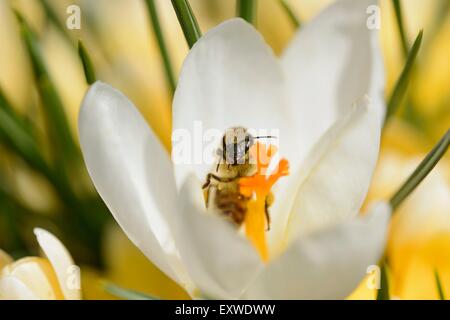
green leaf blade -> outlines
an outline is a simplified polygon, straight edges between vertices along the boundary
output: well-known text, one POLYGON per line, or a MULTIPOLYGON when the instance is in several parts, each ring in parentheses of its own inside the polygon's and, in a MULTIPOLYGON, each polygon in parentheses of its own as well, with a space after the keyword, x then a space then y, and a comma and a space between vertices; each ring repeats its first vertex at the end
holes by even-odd
POLYGON ((188 0, 171 0, 174 9, 183 32, 190 49, 194 45, 197 40, 201 37, 201 32, 197 21, 189 3, 188 0))
POLYGON ((280 4, 291 22, 293 26, 297 29, 301 27, 301 22, 300 20, 294 12, 286 0, 279 0, 280 4))
POLYGON ((171 61, 164 37, 160 22, 156 5, 154 0, 146 0, 147 7, 149 14, 153 32, 158 45, 161 57, 163 61, 166 79, 167 84, 172 95, 173 95, 176 87, 176 82, 171 61))
POLYGON ((39 90, 47 116, 47 126, 51 135, 51 139, 58 152, 62 152, 65 154, 57 155, 68 159, 72 159, 77 156, 77 151, 64 109, 63 105, 57 92, 50 79, 46 74, 37 81, 39 90))
POLYGON ((450 143, 450 128, 446 133, 436 145, 428 154, 422 161, 414 171, 397 191, 391 198, 390 201, 391 207, 395 210, 415 189, 420 183, 431 171, 445 154, 447 150, 450 143))
POLYGON ((236 14, 237 16, 242 18, 251 24, 255 24, 256 20, 256 14, 257 0, 236 0, 236 14))
POLYGON ((56 89, 50 78, 35 35, 31 29, 23 18, 20 13, 16 12, 21 28, 21 32, 33 69, 39 93, 42 101, 42 105, 46 115, 47 125, 54 148, 55 157, 71 161, 77 158, 78 154, 78 150, 70 129, 69 123, 65 113, 64 107, 56 89))
POLYGON ((434 273, 434 275, 439 298, 441 300, 446 300, 442 284, 438 271, 435 268, 434 273))
POLYGON ((387 264, 385 260, 381 263, 381 272, 380 277, 381 275, 380 284, 380 289, 378 290, 376 299, 379 300, 390 300, 389 285, 387 273, 388 272, 387 268, 387 264))
POLYGON ((115 284, 108 282, 103 283, 103 285, 105 291, 117 297, 122 298, 128 300, 159 300, 159 299, 143 293, 133 290, 124 288, 115 284))
POLYGON ((406 37, 404 25, 403 18, 402 6, 401 5, 400 0, 392 0, 393 2, 394 10, 396 18, 397 26, 399 34, 402 50, 405 57, 408 53, 408 48, 409 48, 407 39, 406 37))
POLYGON ((31 134, 33 132, 34 128, 20 115, 16 112, 7 98, 2 89, 1 87, 0 89, 0 109, 3 109, 10 117, 14 119, 15 122, 31 134))
POLYGON ((408 54, 406 62, 398 80, 390 97, 388 100, 387 109, 384 122, 386 124, 389 119, 395 114, 399 107, 405 94, 408 87, 413 66, 422 43, 423 33, 422 29, 417 36, 413 45, 409 53, 408 54))
POLYGON ((0 108, 0 141, 4 143, 7 146, 9 150, 17 154, 29 165, 46 176, 50 175, 51 171, 47 165, 45 159, 40 155, 39 148, 34 139, 18 122, 14 117, 3 108, 0 108))
POLYGON ((81 40, 79 40, 78 43, 78 53, 83 66, 84 73, 86 81, 89 85, 93 84, 96 80, 96 75, 91 58, 90 57, 81 40))
POLYGON ((48 0, 40 0, 41 5, 44 11, 46 16, 51 23, 59 30, 70 43, 73 43, 69 32, 65 25, 63 24, 57 16, 53 8, 49 3, 48 0))

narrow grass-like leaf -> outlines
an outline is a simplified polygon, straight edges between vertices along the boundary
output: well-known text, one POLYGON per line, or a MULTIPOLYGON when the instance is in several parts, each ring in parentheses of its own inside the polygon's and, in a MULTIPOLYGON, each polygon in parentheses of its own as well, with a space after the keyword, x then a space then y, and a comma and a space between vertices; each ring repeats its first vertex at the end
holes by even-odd
MULTIPOLYGON (((81 205, 77 196, 74 192, 70 182, 67 177, 68 169, 71 164, 77 165, 80 158, 80 153, 71 133, 63 105, 55 87, 51 80, 40 51, 36 37, 33 32, 18 12, 16 12, 20 25, 23 38, 32 64, 37 86, 42 102, 43 109, 46 117, 46 125, 49 135, 54 163, 50 166, 41 155, 39 147, 27 136, 20 131, 17 126, 13 126, 12 121, 6 122, 9 126, 3 133, 7 141, 15 143, 10 143, 32 167, 36 168, 39 172, 43 173, 53 186, 68 210, 67 212, 71 213, 71 218, 77 223, 79 228, 84 228, 85 234, 79 239, 83 241, 89 237, 94 239, 95 235, 89 231, 89 222, 85 215, 89 212, 81 209, 81 205)), ((95 245, 95 240, 86 240, 89 245, 95 245)), ((3 120, 8 119, 3 116, 3 120)))
POLYGON ((18 116, 17 115, 11 107, 11 106, 6 97, 1 87, 0 89, 0 109, 2 109, 9 114, 14 117, 18 116))
POLYGON ((66 216, 64 221, 72 223, 72 228, 75 224, 79 230, 83 230, 82 235, 77 235, 78 240, 87 242, 88 248, 92 248, 99 243, 98 239, 91 240, 93 235, 89 230, 89 226, 95 216, 92 212, 82 206, 64 176, 60 174, 52 167, 48 163, 41 153, 39 146, 33 136, 26 130, 6 111, 0 107, 0 142, 10 151, 19 157, 33 169, 45 177, 54 188, 62 201, 66 205, 67 213, 70 213, 70 217, 66 216), (89 221, 84 217, 89 214, 89 221))
POLYGON ((169 88, 172 96, 174 92, 176 87, 176 82, 171 62, 164 38, 160 22, 156 5, 154 0, 146 0, 147 7, 149 14, 153 32, 159 48, 164 67, 167 84, 169 88))
POLYGON ((33 122, 30 121, 16 111, 13 107, 11 103, 7 98, 2 89, 1 87, 0 90, 0 109, 2 109, 10 116, 13 121, 31 136, 34 137, 36 132, 36 128, 33 122))
POLYGON ((11 104, 8 100, 3 91, 1 87, 0 90, 0 109, 2 109, 17 123, 25 129, 30 132, 31 132, 30 128, 30 124, 26 122, 24 118, 19 115, 13 108, 11 104))
POLYGON ((405 30, 403 20, 403 15, 400 0, 392 0, 393 2, 394 9, 395 13, 397 26, 401 43, 403 53, 405 57, 408 53, 408 49, 409 47, 405 32, 405 30))
POLYGON ((64 199, 73 198, 73 196, 69 194, 68 188, 61 179, 48 164, 48 163, 42 154, 38 143, 32 133, 30 128, 14 112, 11 105, 4 105, 9 103, 4 96, 0 94, 0 142, 4 144, 9 150, 17 155, 31 167, 48 179, 51 184, 53 184, 56 190, 64 199))
POLYGON ((75 205, 74 197, 66 184, 60 176, 58 176, 50 166, 42 155, 39 147, 34 138, 11 117, 7 112, 0 108, 0 141, 11 151, 17 155, 31 167, 48 179, 62 199, 71 205, 75 205))
POLYGON ((23 211, 17 209, 12 203, 10 195, 5 193, 0 188, 0 216, 2 223, 2 229, 4 230, 1 237, 7 241, 3 241, 2 246, 8 245, 8 250, 10 254, 15 255, 23 253, 27 251, 26 244, 20 234, 19 220, 23 220, 21 216, 23 211))
POLYGON ((201 32, 197 21, 194 15, 188 0, 171 0, 174 9, 183 32, 190 49, 194 45, 197 40, 201 37, 201 32))
POLYGON ((51 175, 51 171, 45 160, 42 156, 36 143, 32 136, 22 127, 19 124, 4 108, 0 108, 0 141, 4 143, 9 149, 18 155, 33 168, 47 176, 51 175))
POLYGON ((81 40, 79 40, 78 43, 78 53, 83 66, 84 73, 86 81, 89 85, 93 84, 96 80, 95 70, 93 66, 92 61, 85 48, 81 40))
POLYGON ((236 0, 236 14, 237 16, 242 18, 248 22, 252 24, 255 24, 257 15, 256 10, 257 4, 257 0, 236 0))
POLYGON ((104 290, 113 295, 117 297, 129 300, 159 300, 159 299, 143 293, 133 290, 127 289, 112 283, 108 282, 104 282, 103 285, 104 290))
POLYGON ((72 135, 70 129, 63 105, 55 87, 50 78, 45 64, 41 54, 35 34, 24 20, 19 13, 16 12, 21 28, 21 33, 25 43, 29 57, 32 63, 38 89, 42 100, 42 104, 46 115, 47 125, 53 145, 57 148, 54 153, 56 157, 63 157, 66 159, 75 159, 77 155, 77 148, 72 135))
POLYGON ((389 286, 388 277, 387 273, 388 273, 386 260, 384 258, 383 260, 380 267, 381 268, 380 281, 380 288, 377 293, 377 300, 390 300, 389 286))
POLYGON ((414 43, 408 55, 406 62, 398 80, 397 81, 392 93, 388 100, 387 109, 384 121, 385 125, 390 118, 398 109, 406 92, 409 82, 413 65, 415 61, 421 45, 423 36, 423 31, 420 31, 416 38, 414 43))
POLYGON ((9 149, 20 157, 32 167, 45 175, 49 175, 51 170, 47 165, 45 160, 41 155, 39 148, 31 133, 29 126, 25 124, 23 120, 14 110, 12 106, 4 94, 0 87, 0 142, 6 145, 9 149))
POLYGON ((54 10, 48 2, 48 0, 40 0, 41 5, 44 10, 45 13, 50 22, 54 24, 59 31, 64 35, 69 42, 73 43, 73 41, 69 33, 67 28, 65 26, 60 20, 57 16, 54 10))
POLYGON ((390 203, 394 211, 398 207, 431 171, 436 165, 446 152, 450 143, 450 128, 446 133, 436 145, 430 152, 422 161, 414 171, 397 191, 390 199, 390 203))
POLYGON ((61 156, 62 157, 69 160, 73 160, 78 156, 78 151, 72 136, 62 103, 56 89, 48 76, 49 75, 42 75, 37 81, 38 88, 42 99, 43 104, 46 110, 47 122, 47 126, 51 136, 52 143, 56 148, 58 153, 63 152, 63 154, 57 155, 57 158, 61 156))
POLYGON ((55 217, 48 215, 44 215, 40 212, 35 211, 31 208, 27 207, 23 205, 22 200, 9 190, 5 190, 1 185, 0 188, 0 214, 7 209, 9 209, 12 211, 14 220, 19 224, 29 222, 31 219, 39 221, 41 223, 54 223, 55 217))
POLYGON ((289 19, 295 28, 297 29, 301 27, 301 21, 293 11, 289 4, 288 4, 286 0, 279 0, 280 4, 285 12, 289 18, 289 19))
POLYGON ((438 295, 440 300, 446 300, 445 297, 445 295, 443 289, 442 282, 441 282, 439 274, 437 270, 435 268, 434 273, 435 279, 437 291, 438 291, 438 295))

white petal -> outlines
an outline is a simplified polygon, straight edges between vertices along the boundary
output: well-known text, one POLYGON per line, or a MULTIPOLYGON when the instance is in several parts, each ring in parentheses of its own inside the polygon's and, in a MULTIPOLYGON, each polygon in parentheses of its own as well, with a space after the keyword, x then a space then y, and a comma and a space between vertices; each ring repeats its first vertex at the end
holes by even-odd
MULTIPOLYGON (((281 67, 273 53, 256 30, 242 19, 237 18, 226 21, 208 32, 195 44, 184 61, 174 99, 173 108, 173 143, 172 158, 177 165, 175 167, 177 184, 179 188, 189 173, 194 171, 201 182, 214 165, 211 161, 215 148, 219 147, 219 141, 226 129, 235 126, 240 126, 256 130, 267 130, 266 134, 271 134, 272 129, 279 130, 280 140, 289 142, 289 116, 284 110, 284 81, 281 67), (191 161, 180 161, 178 145, 183 142, 178 136, 182 130, 189 132, 192 150, 191 161), (203 137, 202 133, 211 134, 210 141, 203 137)), ((285 142, 284 147, 289 145, 285 142)), ((282 154, 286 156, 281 148, 282 154)))
POLYGON ((214 213, 206 212, 200 183, 194 175, 190 175, 181 188, 180 196, 177 234, 179 242, 180 251, 187 268, 194 281, 199 288, 202 296, 217 299, 223 299, 236 298, 240 296, 248 284, 256 275, 262 265, 259 257, 252 245, 229 223, 214 213))
POLYGON ((0 279, 0 300, 36 300, 39 298, 34 295, 30 289, 22 282, 16 278, 12 276, 5 276, 0 279))
POLYGON ((38 243, 55 271, 61 289, 65 298, 69 300, 77 300, 81 299, 80 281, 79 268, 74 263, 70 254, 62 243, 53 235, 47 231, 39 228, 35 228, 34 232, 37 238, 38 243))
POLYGON ((82 103, 79 119, 80 142, 87 168, 97 190, 107 205, 114 217, 130 239, 153 263, 174 280, 179 280, 179 276, 173 269, 174 265, 180 263, 175 245, 166 218, 175 212, 176 192, 171 162, 169 156, 135 107, 122 93, 103 83, 96 82, 88 91, 82 103))
POLYGON ((292 187, 297 193, 291 210, 285 210, 291 214, 286 223, 288 240, 292 240, 300 233, 311 232, 334 224, 357 215, 366 195, 371 179, 378 155, 379 148, 380 132, 377 110, 366 97, 357 104, 352 112, 338 121, 334 126, 330 128, 320 140, 306 160, 303 167, 297 176, 299 187, 292 187))
POLYGON ((365 216, 337 225, 332 228, 320 231, 304 237, 299 237, 280 257, 269 264, 244 296, 249 299, 344 299, 355 289, 365 274, 368 267, 377 263, 383 253, 391 210, 389 205, 385 203, 379 203, 370 213, 365 216))
POLYGON ((282 56, 282 63, 286 79, 289 110, 296 121, 297 150, 300 157, 304 158, 323 133, 341 116, 347 114, 353 103, 365 94, 369 95, 373 102, 380 110, 380 116, 384 112, 383 95, 384 80, 382 58, 378 43, 378 30, 369 28, 367 24, 371 22, 373 6, 378 1, 372 0, 341 0, 335 2, 302 28, 296 35, 282 56))
POLYGON ((3 268, 2 275, 8 277, 13 277, 21 282, 37 297, 44 300, 60 300, 65 299, 56 274, 52 266, 48 260, 44 258, 30 257, 25 257, 3 268))

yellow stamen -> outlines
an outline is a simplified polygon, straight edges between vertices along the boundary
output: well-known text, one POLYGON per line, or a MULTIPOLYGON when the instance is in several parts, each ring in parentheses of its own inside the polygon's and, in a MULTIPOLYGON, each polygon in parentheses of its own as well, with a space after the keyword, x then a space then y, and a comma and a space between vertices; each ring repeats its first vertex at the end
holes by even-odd
POLYGON ((247 211, 244 223, 245 227, 246 235, 255 247, 263 260, 266 263, 269 259, 265 234, 267 220, 266 219, 265 204, 266 198, 272 187, 279 178, 288 174, 289 164, 286 159, 281 159, 278 164, 277 168, 269 175, 265 174, 270 163, 270 160, 276 152, 276 147, 270 144, 268 149, 264 144, 256 143, 250 151, 253 159, 256 159, 257 167, 257 173, 250 177, 244 177, 239 180, 241 194, 250 198, 247 207, 247 211))
POLYGON ((250 240, 257 250, 260 255, 262 260, 265 262, 268 260, 268 255, 264 229, 266 229, 265 212, 264 214, 265 206, 265 196, 256 196, 255 199, 250 200, 247 205, 247 212, 245 218, 245 230, 247 238, 250 240))

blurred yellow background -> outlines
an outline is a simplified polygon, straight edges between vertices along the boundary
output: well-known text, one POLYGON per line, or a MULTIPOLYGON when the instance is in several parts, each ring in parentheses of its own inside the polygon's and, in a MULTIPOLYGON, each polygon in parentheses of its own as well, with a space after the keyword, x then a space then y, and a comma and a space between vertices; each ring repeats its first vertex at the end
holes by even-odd
MULTIPOLYGON (((82 269, 84 299, 114 298, 102 290, 99 279, 106 279, 122 286, 163 298, 187 298, 186 293, 157 270, 127 239, 110 217, 89 181, 81 160, 60 164, 65 160, 54 156, 51 129, 29 55, 20 34, 19 25, 13 10, 19 11, 37 34, 40 49, 51 79, 61 100, 73 138, 77 144, 77 117, 80 104, 87 87, 77 49, 77 40, 81 39, 93 60, 98 78, 120 89, 138 106, 150 125, 166 146, 170 148, 171 121, 170 117, 171 95, 166 83, 162 61, 150 24, 144 0, 0 0, 0 89, 36 143, 43 157, 62 178, 53 179, 51 174, 43 174, 11 146, 6 134, 0 130, 0 248, 17 258, 37 253, 31 230, 36 224, 52 231, 65 243, 82 269), (81 30, 66 29, 67 6, 77 4, 81 9, 81 30)), ((424 38, 413 72, 409 89, 399 113, 384 130, 380 160, 367 201, 388 198, 450 126, 450 6, 448 0, 403 0, 402 5, 407 39, 410 45, 420 30, 424 28, 424 38)), ((438 298, 433 271, 438 270, 447 298, 450 294, 450 161, 447 155, 435 170, 402 206, 392 222, 388 250, 392 296, 404 299, 434 299, 438 298)), ((381 0, 381 39, 386 70, 386 97, 390 94, 405 62, 391 0, 381 0)), ((278 0, 259 0, 256 26, 276 54, 280 54, 293 35, 295 30, 278 0)), ((177 74, 188 49, 170 1, 155 0, 171 58, 177 74)), ((191 5, 203 32, 235 15, 235 1, 211 0, 190 0, 191 5)), ((289 5, 304 24, 331 1, 327 0, 290 0, 289 5)), ((375 298, 375 292, 366 289, 363 282, 351 298, 375 298)))

